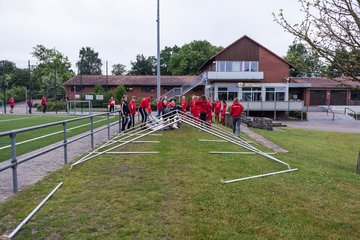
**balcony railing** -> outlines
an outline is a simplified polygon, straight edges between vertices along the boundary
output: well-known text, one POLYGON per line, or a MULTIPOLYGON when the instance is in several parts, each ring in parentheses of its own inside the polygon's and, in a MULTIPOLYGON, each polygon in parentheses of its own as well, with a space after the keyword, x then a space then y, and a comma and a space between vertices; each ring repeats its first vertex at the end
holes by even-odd
POLYGON ((224 79, 225 80, 263 80, 264 76, 264 73, 262 72, 223 72, 209 71, 207 74, 207 78, 210 80, 224 79))

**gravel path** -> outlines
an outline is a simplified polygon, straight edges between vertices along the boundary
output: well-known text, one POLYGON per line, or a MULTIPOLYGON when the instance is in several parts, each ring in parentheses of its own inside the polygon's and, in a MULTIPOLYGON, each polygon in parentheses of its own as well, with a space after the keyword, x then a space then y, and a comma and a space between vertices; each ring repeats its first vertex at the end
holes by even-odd
MULTIPOLYGON (((21 190, 32 185, 46 176, 64 166, 64 151, 62 147, 55 150, 30 160, 19 165, 17 169, 18 176, 19 190, 21 190)), ((72 162, 91 149, 91 137, 89 136, 68 145, 68 162, 72 162)), ((11 168, 0 173, 0 202, 4 201, 13 195, 12 172, 11 168)), ((108 133, 107 128, 94 134, 94 141, 95 147, 108 140, 108 133)), ((17 157, 20 158, 36 153, 56 145, 56 143, 37 150, 17 157)), ((112 126, 110 132, 111 136, 115 135, 118 131, 119 128, 117 124, 112 126)), ((0 163, 0 167, 10 162, 11 160, 0 163)), ((73 138, 69 138, 70 141, 73 138)))

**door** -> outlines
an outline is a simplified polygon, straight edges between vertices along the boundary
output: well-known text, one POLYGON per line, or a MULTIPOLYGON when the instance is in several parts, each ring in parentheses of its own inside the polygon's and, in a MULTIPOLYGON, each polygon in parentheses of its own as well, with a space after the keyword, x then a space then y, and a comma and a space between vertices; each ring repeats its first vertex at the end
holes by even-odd
POLYGON ((330 105, 346 105, 346 92, 347 94, 346 90, 331 90, 330 103, 330 105))
POLYGON ((310 93, 310 104, 311 106, 318 105, 325 105, 326 103, 326 91, 324 90, 311 90, 310 93))

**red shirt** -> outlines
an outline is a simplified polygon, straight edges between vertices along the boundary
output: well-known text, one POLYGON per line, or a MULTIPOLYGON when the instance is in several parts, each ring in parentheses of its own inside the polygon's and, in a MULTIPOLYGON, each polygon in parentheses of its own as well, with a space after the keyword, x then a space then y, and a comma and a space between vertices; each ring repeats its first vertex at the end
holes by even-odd
POLYGON ((115 99, 113 98, 112 100, 110 97, 109 101, 109 105, 114 106, 115 106, 115 99))
POLYGON ((46 98, 44 96, 41 101, 41 105, 46 105, 46 98))
POLYGON ((182 100, 181 103, 182 111, 186 112, 187 105, 187 101, 186 100, 182 100))
POLYGON ((220 114, 221 106, 221 102, 219 101, 215 101, 214 104, 214 111, 216 115, 219 115, 220 114))
POLYGON ((159 100, 157 104, 157 109, 162 110, 163 110, 163 105, 162 100, 159 100))
POLYGON ((136 105, 134 101, 132 99, 129 103, 129 111, 131 115, 135 115, 136 113, 136 105))
POLYGON ((207 106, 207 100, 198 99, 195 103, 195 105, 197 108, 198 112, 206 112, 207 106))
POLYGON ((150 106, 150 99, 149 97, 145 97, 140 103, 140 106, 138 107, 145 109, 149 108, 150 106))
POLYGON ((224 117, 227 109, 227 103, 225 102, 223 102, 222 111, 222 115, 224 115, 224 117))
POLYGON ((196 101, 195 100, 191 100, 189 104, 190 106, 190 112, 194 112, 195 104, 196 101))
POLYGON ((12 98, 10 98, 9 101, 10 106, 13 107, 14 107, 15 103, 14 99, 12 98))
POLYGON ((238 102, 234 102, 231 106, 230 109, 230 113, 233 117, 237 117, 241 116, 243 110, 243 106, 238 102))

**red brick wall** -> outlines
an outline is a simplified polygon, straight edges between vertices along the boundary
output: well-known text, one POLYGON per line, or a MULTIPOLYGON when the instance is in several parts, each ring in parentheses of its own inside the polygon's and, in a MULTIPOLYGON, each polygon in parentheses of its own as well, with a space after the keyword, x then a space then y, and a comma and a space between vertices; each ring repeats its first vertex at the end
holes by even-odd
POLYGON ((261 47, 259 47, 259 71, 265 72, 264 73, 264 83, 284 83, 289 76, 289 65, 285 62, 279 58, 273 55, 272 53, 261 47))

